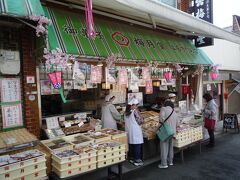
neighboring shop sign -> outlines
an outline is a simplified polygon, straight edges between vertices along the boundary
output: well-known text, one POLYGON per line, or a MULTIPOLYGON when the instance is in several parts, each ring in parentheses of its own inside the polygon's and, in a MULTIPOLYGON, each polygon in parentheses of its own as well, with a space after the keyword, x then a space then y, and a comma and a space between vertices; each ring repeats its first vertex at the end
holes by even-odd
MULTIPOLYGON (((194 16, 211 23, 213 23, 213 7, 212 0, 194 0, 194 6, 193 8, 194 16)), ((204 37, 202 36, 198 36, 195 40, 195 46, 197 47, 201 47, 213 45, 213 38, 204 37)))

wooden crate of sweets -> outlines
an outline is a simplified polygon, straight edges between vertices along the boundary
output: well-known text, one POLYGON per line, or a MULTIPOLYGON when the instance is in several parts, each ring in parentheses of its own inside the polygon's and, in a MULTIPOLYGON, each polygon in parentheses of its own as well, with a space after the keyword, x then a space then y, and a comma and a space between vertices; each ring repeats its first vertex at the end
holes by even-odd
POLYGON ((72 150, 73 148, 73 144, 72 144, 68 142, 62 138, 54 138, 56 139, 46 140, 41 141, 41 144, 45 146, 49 151, 50 152, 52 153, 53 152, 61 150, 72 150))
POLYGON ((124 131, 120 131, 120 130, 105 128, 107 129, 102 129, 101 132, 106 134, 110 135, 112 140, 120 143, 125 144, 126 149, 125 147, 126 153, 128 150, 128 140, 127 133, 124 131))
POLYGON ((87 133, 83 133, 83 135, 93 139, 95 143, 106 142, 110 141, 111 140, 111 136, 107 134, 99 132, 89 132, 87 133))
POLYGON ((72 135, 64 137, 63 138, 64 140, 72 144, 73 144, 73 148, 77 148, 83 146, 90 145, 88 144, 94 143, 94 139, 91 138, 82 134, 74 134, 76 135, 72 135))

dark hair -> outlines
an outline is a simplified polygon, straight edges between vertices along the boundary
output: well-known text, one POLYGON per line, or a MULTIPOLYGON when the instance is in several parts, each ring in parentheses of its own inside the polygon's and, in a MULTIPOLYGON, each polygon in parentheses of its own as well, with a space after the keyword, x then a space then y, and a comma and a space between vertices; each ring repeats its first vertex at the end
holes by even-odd
POLYGON ((204 99, 208 102, 212 100, 213 98, 209 93, 205 93, 203 96, 204 99))
POLYGON ((125 115, 128 116, 131 114, 131 105, 127 104, 129 105, 126 106, 125 115))
POLYGON ((174 103, 169 100, 166 100, 164 103, 164 107, 170 106, 171 107, 174 109, 174 103))

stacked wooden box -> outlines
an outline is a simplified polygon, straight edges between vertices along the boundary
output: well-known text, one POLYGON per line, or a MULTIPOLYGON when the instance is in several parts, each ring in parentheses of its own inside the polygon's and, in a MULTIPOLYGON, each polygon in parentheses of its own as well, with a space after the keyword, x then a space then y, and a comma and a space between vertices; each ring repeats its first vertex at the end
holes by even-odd
POLYGON ((126 148, 125 149, 127 153, 128 149, 128 140, 127 133, 124 131, 120 131, 120 130, 105 128, 107 129, 103 129, 99 132, 105 133, 103 134, 108 134, 111 138, 111 140, 124 144, 126 148))
POLYGON ((95 147, 97 151, 97 167, 99 168, 111 165, 111 164, 115 164, 120 162, 125 161, 126 157, 126 148, 125 144, 120 143, 112 141, 113 142, 101 143, 96 145, 98 146, 95 147))
POLYGON ((92 148, 88 146, 82 146, 81 148, 77 148, 73 150, 67 150, 56 152, 52 155, 52 170, 61 178, 63 178, 87 172, 96 169, 96 162, 97 151, 92 148))
POLYGON ((35 150, 31 150, 27 151, 24 151, 20 153, 10 155, 6 155, 0 156, 0 179, 3 180, 30 180, 40 179, 46 177, 46 164, 45 153, 44 155, 41 151, 35 150))

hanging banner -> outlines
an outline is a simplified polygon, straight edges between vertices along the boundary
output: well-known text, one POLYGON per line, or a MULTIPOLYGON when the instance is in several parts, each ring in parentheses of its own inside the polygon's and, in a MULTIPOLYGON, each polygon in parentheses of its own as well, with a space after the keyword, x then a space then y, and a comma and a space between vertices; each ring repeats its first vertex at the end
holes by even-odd
POLYGON ((146 80, 146 84, 145 91, 146 94, 152 94, 153 92, 152 80, 146 80))
POLYGON ((21 96, 20 83, 20 79, 18 78, 2 78, 4 79, 0 79, 0 88, 1 102, 12 102, 21 101, 21 96))
POLYGON ((151 78, 151 69, 148 67, 144 67, 142 70, 142 79, 146 80, 150 80, 151 78))
POLYGON ((127 85, 128 83, 128 76, 127 69, 120 69, 119 72, 119 76, 118 83, 121 85, 127 85))
POLYGON ((134 82, 139 83, 140 76, 139 71, 139 69, 138 68, 135 68, 131 69, 131 82, 133 83, 134 82))
POLYGON ((118 83, 117 82, 117 78, 118 70, 115 68, 106 68, 106 79, 107 83, 112 84, 118 83))
MULTIPOLYGON (((194 4, 193 8, 194 16, 198 18, 208 22, 213 23, 213 5, 212 0, 194 0, 194 4)), ((203 37, 204 36, 199 36, 195 38, 195 46, 197 47, 201 47, 213 45, 213 38, 203 37)))
POLYGON ((102 77, 102 67, 91 65, 90 81, 92 83, 101 83, 102 77))
POLYGON ((75 61, 73 67, 73 79, 76 79, 85 80, 86 78, 87 64, 85 63, 80 63, 77 61, 75 61))
POLYGON ((17 127, 19 126, 23 126, 22 112, 22 108, 21 104, 17 104, 15 105, 7 105, 2 106, 3 125, 3 127, 4 129, 9 128, 17 127))

